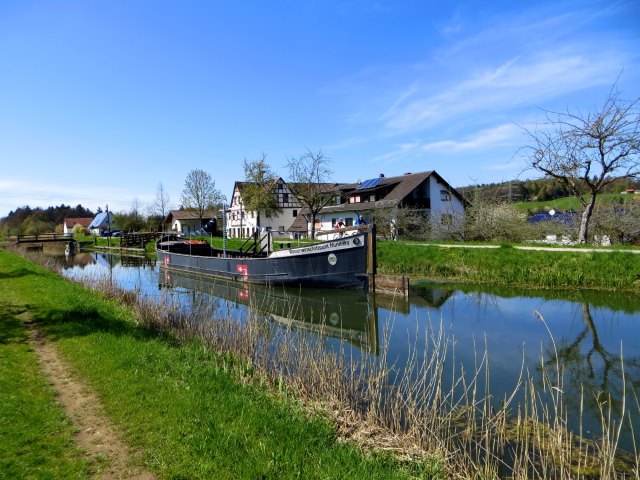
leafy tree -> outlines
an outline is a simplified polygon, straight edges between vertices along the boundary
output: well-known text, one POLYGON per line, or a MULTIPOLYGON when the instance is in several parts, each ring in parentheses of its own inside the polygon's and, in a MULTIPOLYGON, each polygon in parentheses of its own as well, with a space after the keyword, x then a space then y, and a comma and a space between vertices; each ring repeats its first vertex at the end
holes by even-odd
POLYGON ((311 218, 311 238, 315 238, 315 229, 316 217, 320 210, 334 199, 337 193, 335 183, 328 183, 333 172, 329 168, 330 161, 320 150, 316 153, 309 151, 297 158, 288 159, 286 166, 289 170, 290 179, 288 186, 302 207, 306 208, 311 218))
POLYGON ((83 207, 80 204, 75 207, 62 204, 60 206, 50 207, 43 209, 39 207, 33 209, 28 206, 22 207, 10 212, 6 217, 0 219, 0 232, 4 235, 8 236, 29 233, 41 233, 61 231, 63 219, 69 217, 77 218, 80 217, 95 217, 94 213, 90 210, 83 207))
POLYGON ((579 199, 583 209, 578 237, 578 242, 586 243, 591 218, 596 204, 596 198, 614 179, 614 175, 623 179, 638 177, 640 173, 640 163, 637 156, 640 151, 640 98, 630 101, 624 101, 614 86, 601 107, 585 113, 579 112, 546 112, 547 121, 534 130, 522 129, 532 142, 523 148, 528 166, 557 180, 579 199))
POLYGON ((199 169, 195 169, 190 171, 185 180, 185 185, 181 197, 182 207, 186 210, 191 212, 199 218, 201 225, 206 224, 205 220, 207 213, 218 208, 222 204, 224 197, 222 193, 215 187, 215 183, 210 174, 203 170, 199 169))
POLYGON ((278 178, 266 161, 266 155, 263 154, 262 159, 253 161, 244 160, 243 165, 245 176, 245 182, 242 188, 242 197, 246 210, 257 212, 258 216, 262 213, 268 218, 275 216, 282 212, 282 209, 275 194, 273 189, 278 178))
POLYGON ((135 199, 129 211, 124 211, 113 213, 113 223, 112 228, 118 228, 125 232, 135 232, 142 231, 145 227, 146 223, 144 217, 139 213, 139 202, 135 199))

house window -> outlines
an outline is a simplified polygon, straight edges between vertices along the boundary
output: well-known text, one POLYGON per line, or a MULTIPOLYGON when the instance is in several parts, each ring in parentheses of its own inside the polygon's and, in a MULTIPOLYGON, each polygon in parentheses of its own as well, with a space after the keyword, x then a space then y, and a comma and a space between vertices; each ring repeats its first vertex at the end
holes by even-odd
POLYGON ((444 226, 452 226, 453 224, 453 215, 451 214, 442 214, 441 217, 441 224, 444 226))
POLYGON ((376 199, 375 194, 371 194, 369 197, 369 201, 371 202, 375 202, 376 199))
POLYGON ((332 218, 331 221, 332 228, 335 228, 335 226, 337 222, 337 218, 332 218))
POLYGON ((285 231, 285 227, 283 226, 279 226, 278 229, 279 232, 284 233, 285 231))
POLYGON ((288 193, 283 193, 282 196, 283 199, 283 203, 287 203, 289 202, 289 198, 288 193))
POLYGON ((441 190, 441 201, 446 202, 451 201, 451 195, 449 191, 445 190, 441 190))
POLYGON ((294 218, 297 217, 297 210, 294 209, 292 212, 292 215, 294 218))
POLYGON ((352 227, 353 225, 353 218, 352 218, 348 217, 350 218, 345 218, 345 226, 348 227, 352 227))

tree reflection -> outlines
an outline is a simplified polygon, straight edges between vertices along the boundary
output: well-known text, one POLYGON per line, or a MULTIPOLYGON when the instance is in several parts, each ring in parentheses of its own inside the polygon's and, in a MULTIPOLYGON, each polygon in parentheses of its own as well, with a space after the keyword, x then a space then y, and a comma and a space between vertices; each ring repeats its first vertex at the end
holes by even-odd
MULTIPOLYGON (((578 405, 581 401, 581 392, 585 393, 584 397, 585 405, 599 416, 600 407, 609 401, 613 410, 620 413, 625 387, 627 392, 633 392, 640 387, 640 357, 625 358, 621 344, 620 351, 610 351, 603 345, 591 312, 589 303, 581 302, 581 310, 584 327, 572 341, 561 339, 557 344, 553 343, 547 347, 545 367, 551 366, 559 368, 563 375, 562 382, 566 400, 570 403, 578 405)), ((539 373, 541 373, 543 367, 538 367, 539 373)))

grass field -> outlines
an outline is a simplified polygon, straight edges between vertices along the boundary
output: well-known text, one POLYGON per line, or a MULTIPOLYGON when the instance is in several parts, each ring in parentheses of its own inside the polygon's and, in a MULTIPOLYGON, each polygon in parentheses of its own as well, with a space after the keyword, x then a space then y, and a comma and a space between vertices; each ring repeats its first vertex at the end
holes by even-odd
POLYGON ((403 274, 425 279, 455 281, 463 283, 489 283, 499 285, 512 285, 548 288, 592 288, 640 291, 640 254, 625 252, 566 252, 550 249, 543 251, 528 251, 516 249, 509 245, 493 249, 471 248, 444 248, 418 242, 379 242, 377 248, 379 274, 403 274))

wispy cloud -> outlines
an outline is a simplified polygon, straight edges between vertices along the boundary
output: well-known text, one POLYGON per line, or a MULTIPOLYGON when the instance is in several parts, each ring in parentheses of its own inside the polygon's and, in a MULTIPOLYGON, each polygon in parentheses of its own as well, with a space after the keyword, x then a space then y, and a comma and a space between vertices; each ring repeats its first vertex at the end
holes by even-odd
POLYGON ((394 149, 376 157, 374 160, 379 162, 388 163, 412 156, 433 153, 443 154, 447 156, 471 152, 475 154, 499 148, 513 146, 518 144, 518 138, 521 134, 521 129, 515 124, 505 124, 478 131, 459 140, 447 139, 428 142, 409 142, 397 144, 394 149))
POLYGON ((540 106, 560 95, 595 86, 610 84, 619 70, 621 62, 613 55, 604 55, 600 58, 589 58, 574 52, 555 52, 541 55, 535 58, 526 58, 516 57, 494 67, 473 74, 469 77, 433 95, 423 95, 417 87, 413 86, 408 90, 402 92, 380 119, 385 128, 399 134, 448 122, 457 117, 467 117, 471 115, 485 115, 489 112, 495 113, 506 112, 524 106, 540 106))
POLYGON ((475 133, 461 140, 442 140, 429 143, 420 146, 420 150, 426 152, 437 151, 450 152, 479 151, 507 145, 513 145, 517 136, 521 135, 521 129, 515 125, 510 124, 506 124, 483 130, 475 133))

